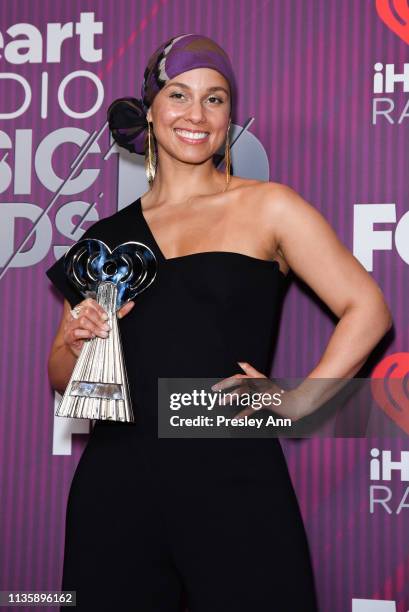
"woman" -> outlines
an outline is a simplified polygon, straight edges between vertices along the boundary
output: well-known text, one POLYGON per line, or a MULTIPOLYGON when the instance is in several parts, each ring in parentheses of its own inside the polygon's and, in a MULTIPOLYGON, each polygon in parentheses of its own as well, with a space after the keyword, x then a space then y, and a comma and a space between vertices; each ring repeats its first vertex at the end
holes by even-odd
MULTIPOLYGON (((307 283, 340 319, 321 359, 309 376, 316 378, 352 378, 390 325, 390 314, 378 285, 343 245, 322 216, 288 186, 230 176, 228 134, 236 92, 232 67, 224 51, 211 39, 190 33, 165 42, 151 57, 145 71, 141 100, 126 98, 112 102, 107 116, 116 142, 137 153, 146 152, 146 167, 151 189, 122 210, 94 224, 84 235, 101 239, 111 247, 131 239, 146 243, 158 258, 157 279, 134 301, 124 305, 118 313, 136 423, 97 421, 75 473, 68 499, 63 580, 63 590, 76 590, 79 610, 104 610, 172 612, 180 611, 184 593, 189 612, 288 612, 317 610, 311 561, 301 515, 278 439, 183 439, 157 438, 157 378, 162 377, 215 377, 225 387, 238 378, 265 378, 269 371, 274 320, 285 277, 290 268, 307 283), (214 167, 213 155, 226 142, 226 173, 222 173, 214 167)), ((53 387, 63 393, 84 340, 97 336, 106 337, 109 331, 102 308, 92 299, 84 300, 68 285, 60 260, 46 272, 65 297, 63 316, 49 357, 49 375, 53 387)), ((301 407, 296 402, 284 404, 287 416, 301 418, 301 407)), ((315 409, 303 403, 304 413, 315 409)))

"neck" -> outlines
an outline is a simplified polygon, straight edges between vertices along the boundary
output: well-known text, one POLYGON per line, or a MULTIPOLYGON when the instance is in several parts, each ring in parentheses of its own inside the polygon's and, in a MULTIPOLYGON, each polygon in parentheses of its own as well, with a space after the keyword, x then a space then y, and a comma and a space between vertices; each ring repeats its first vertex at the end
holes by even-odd
POLYGON ((172 164, 162 157, 161 162, 157 167, 154 181, 150 190, 150 197, 157 203, 162 202, 170 204, 175 203, 182 203, 199 196, 213 195, 225 192, 231 184, 226 182, 226 175, 225 171, 220 171, 215 168, 212 159, 207 160, 201 164, 191 164, 172 159, 172 164))

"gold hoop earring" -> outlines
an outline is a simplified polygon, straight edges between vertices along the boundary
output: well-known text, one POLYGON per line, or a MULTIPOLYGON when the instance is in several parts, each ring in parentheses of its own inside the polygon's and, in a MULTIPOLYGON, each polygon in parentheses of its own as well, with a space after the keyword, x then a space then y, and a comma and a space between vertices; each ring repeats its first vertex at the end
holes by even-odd
POLYGON ((150 189, 152 189, 152 185, 155 177, 156 169, 156 161, 157 163, 154 140, 153 131, 151 128, 152 123, 148 121, 148 128, 147 137, 145 143, 145 171, 148 181, 150 189))
POLYGON ((231 123, 230 119, 229 122, 226 134, 225 151, 224 159, 225 163, 226 183, 225 190, 226 190, 229 184, 231 175, 231 154, 229 138, 229 132, 231 123))

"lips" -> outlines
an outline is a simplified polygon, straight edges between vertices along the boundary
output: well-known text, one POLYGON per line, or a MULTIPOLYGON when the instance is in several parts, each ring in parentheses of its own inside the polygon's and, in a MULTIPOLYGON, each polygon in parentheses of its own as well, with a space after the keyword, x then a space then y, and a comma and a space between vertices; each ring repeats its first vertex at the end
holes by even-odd
POLYGON ((195 130, 187 130, 180 128, 175 128, 174 131, 178 137, 185 141, 196 143, 194 142, 202 142, 208 138, 209 134, 208 132, 195 130))

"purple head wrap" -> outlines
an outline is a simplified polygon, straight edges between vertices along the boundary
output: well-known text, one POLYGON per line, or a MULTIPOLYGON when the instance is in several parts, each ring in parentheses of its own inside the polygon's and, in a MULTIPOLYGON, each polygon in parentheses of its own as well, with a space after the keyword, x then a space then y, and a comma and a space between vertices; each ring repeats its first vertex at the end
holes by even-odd
POLYGON ((164 43, 152 54, 145 69, 141 92, 141 98, 125 97, 114 100, 109 107, 107 113, 110 130, 116 142, 131 152, 144 154, 146 132, 148 125, 146 114, 156 95, 168 80, 186 71, 203 67, 215 69, 223 75, 229 83, 231 96, 231 104, 236 103, 237 89, 233 69, 229 58, 225 51, 215 42, 210 38, 197 34, 184 34, 172 38, 164 43))

